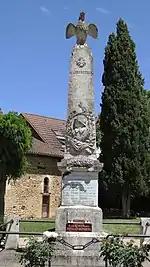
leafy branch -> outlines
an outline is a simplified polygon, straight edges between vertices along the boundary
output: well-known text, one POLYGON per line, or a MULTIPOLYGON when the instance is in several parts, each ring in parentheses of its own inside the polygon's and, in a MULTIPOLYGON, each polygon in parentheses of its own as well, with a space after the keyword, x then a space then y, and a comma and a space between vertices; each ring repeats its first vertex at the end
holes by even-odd
POLYGON ((150 249, 150 245, 146 244, 140 247, 134 244, 134 241, 131 241, 125 244, 120 238, 111 238, 107 239, 104 239, 101 244, 101 250, 100 257, 102 257, 104 261, 108 262, 110 266, 117 267, 143 267, 143 265, 144 261, 149 260, 148 258, 150 249))

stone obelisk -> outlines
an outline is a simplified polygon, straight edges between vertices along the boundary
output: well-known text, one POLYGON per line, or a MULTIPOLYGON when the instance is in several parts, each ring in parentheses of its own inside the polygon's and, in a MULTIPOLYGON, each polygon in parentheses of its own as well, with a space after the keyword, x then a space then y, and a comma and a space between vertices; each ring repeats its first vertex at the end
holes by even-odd
POLYGON ((71 36, 76 36, 77 42, 73 49, 70 61, 69 83, 68 96, 68 107, 66 133, 65 152, 63 160, 57 165, 62 173, 62 201, 57 213, 55 227, 56 231, 62 239, 62 243, 57 249, 55 261, 52 266, 98 266, 99 244, 93 243, 85 249, 80 247, 100 236, 102 220, 102 212, 98 205, 98 173, 102 167, 97 159, 96 148, 96 130, 95 123, 94 100, 93 66, 93 57, 90 49, 86 43, 87 35, 89 35, 96 39, 98 35, 98 28, 93 24, 87 24, 85 21, 85 15, 82 11, 79 16, 78 23, 76 26, 71 23, 67 25, 66 32, 66 39, 73 37, 71 36), (79 249, 73 249, 64 244, 64 241, 68 243, 72 246, 79 246, 79 249))

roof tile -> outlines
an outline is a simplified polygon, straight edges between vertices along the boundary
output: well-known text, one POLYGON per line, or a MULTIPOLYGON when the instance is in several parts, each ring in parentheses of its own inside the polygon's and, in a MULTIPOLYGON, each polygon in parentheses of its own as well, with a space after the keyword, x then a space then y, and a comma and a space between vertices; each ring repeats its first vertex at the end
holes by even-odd
POLYGON ((67 121, 54 118, 37 115, 26 113, 21 113, 24 118, 26 119, 29 124, 39 136, 41 140, 37 139, 38 138, 33 137, 32 147, 30 153, 48 155, 58 157, 63 157, 62 145, 60 141, 58 139, 54 131, 57 131, 65 135, 66 127, 66 122, 67 121))

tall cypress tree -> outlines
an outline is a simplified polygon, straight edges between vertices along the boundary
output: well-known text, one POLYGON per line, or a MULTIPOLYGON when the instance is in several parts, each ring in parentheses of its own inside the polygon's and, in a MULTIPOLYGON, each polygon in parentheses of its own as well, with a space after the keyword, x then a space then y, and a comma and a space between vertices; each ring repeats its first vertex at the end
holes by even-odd
POLYGON ((127 25, 121 18, 117 24, 116 34, 113 33, 109 36, 107 45, 105 49, 104 66, 104 72, 102 78, 102 82, 104 86, 104 91, 102 97, 100 127, 101 131, 101 152, 100 159, 104 164, 102 175, 103 179, 108 183, 115 183, 120 188, 122 197, 122 205, 123 215, 128 217, 130 213, 130 200, 132 196, 138 193, 146 192, 148 183, 147 184, 148 178, 146 166, 147 152, 149 141, 149 128, 147 116, 147 108, 144 97, 144 81, 139 70, 135 49, 135 45, 130 36, 127 25))

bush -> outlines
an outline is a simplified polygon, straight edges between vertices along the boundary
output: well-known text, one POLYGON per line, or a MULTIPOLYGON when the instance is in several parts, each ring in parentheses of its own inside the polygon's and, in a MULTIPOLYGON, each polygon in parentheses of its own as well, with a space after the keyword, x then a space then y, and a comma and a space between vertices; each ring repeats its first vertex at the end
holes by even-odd
POLYGON ((37 239, 32 237, 33 238, 30 238, 28 243, 20 258, 20 263, 26 267, 44 267, 46 262, 51 258, 54 250, 54 244, 53 242, 49 243, 44 241, 43 242, 39 242, 37 239))
POLYGON ((102 241, 101 248, 101 252, 100 256, 103 257, 104 261, 107 261, 110 265, 111 266, 115 267, 119 266, 126 267, 143 267, 143 265, 144 261, 148 259, 148 253, 150 250, 150 245, 144 245, 140 247, 136 246, 133 241, 129 242, 130 243, 124 244, 123 241, 119 238, 108 238, 110 239, 105 239, 102 241))

